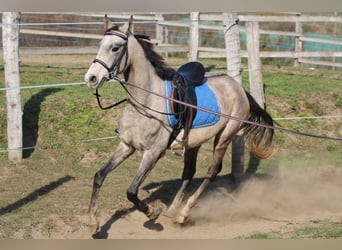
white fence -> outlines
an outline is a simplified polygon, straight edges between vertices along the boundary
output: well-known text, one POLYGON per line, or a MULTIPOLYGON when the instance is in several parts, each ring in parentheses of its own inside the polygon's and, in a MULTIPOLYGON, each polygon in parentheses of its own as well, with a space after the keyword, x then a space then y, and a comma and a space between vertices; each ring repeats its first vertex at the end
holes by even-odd
MULTIPOLYGON (((298 13, 288 13, 288 14, 262 15, 238 15, 241 38, 246 37, 246 24, 250 22, 256 22, 260 25, 259 36, 254 38, 259 40, 260 48, 260 58, 286 58, 293 61, 295 65, 306 64, 336 67, 342 67, 342 16, 326 15, 311 16, 298 13), (309 25, 330 25, 328 29, 331 30, 330 39, 325 38, 309 37, 303 28, 309 25), (277 36, 281 40, 291 39, 293 47, 286 50, 272 48, 263 39, 277 36), (288 26, 287 31, 264 29, 265 24, 276 23, 282 26, 288 26), (304 44, 314 44, 316 48, 320 46, 331 46, 327 50, 307 50, 304 44)), ((224 43, 224 28, 222 13, 215 13, 209 14, 201 13, 195 18, 190 18, 190 13, 170 13, 166 14, 158 13, 133 13, 137 30, 148 34, 157 45, 157 50, 165 55, 172 53, 187 53, 191 51, 197 51, 198 58, 226 58, 224 43), (190 39, 189 30, 197 22, 198 34, 192 34, 192 37, 198 37, 202 42, 205 38, 209 40, 204 46, 200 41, 196 44, 190 39)), ((75 13, 73 19, 88 17, 88 22, 75 22, 39 23, 23 23, 20 32, 24 35, 33 35, 43 37, 75 38, 81 40, 93 40, 93 44, 102 37, 102 14, 75 13), (79 27, 81 31, 65 31, 54 28, 64 25, 79 27), (96 34, 86 29, 91 26, 101 31, 96 34)), ((96 46, 75 46, 71 47, 59 46, 55 49, 37 48, 21 48, 21 53, 94 53, 98 50, 96 46)), ((131 15, 127 13, 110 13, 109 16, 114 20, 124 21, 131 15)), ((242 58, 247 58, 248 54, 245 46, 241 46, 240 54, 242 58)), ((22 15, 35 15, 29 13, 22 15)), ((276 43, 271 46, 277 47, 276 43)), ((278 48, 283 45, 278 44, 278 48)))
MULTIPOLYGON (((238 49, 241 57, 248 57, 249 61, 249 67, 260 65, 260 58, 267 57, 273 58, 286 57, 294 59, 295 65, 303 63, 326 65, 336 67, 342 67, 342 63, 336 62, 336 58, 342 57, 342 51, 338 50, 325 52, 319 51, 314 52, 308 51, 303 51, 303 41, 320 42, 326 42, 332 44, 338 49, 342 43, 336 40, 332 41, 322 41, 322 39, 306 38, 302 33, 302 23, 307 22, 329 22, 338 24, 342 24, 342 17, 315 16, 315 17, 298 15, 276 16, 247 16, 239 15, 235 17, 233 25, 238 24, 240 33, 247 33, 247 50, 242 50, 238 49), (296 40, 295 51, 260 51, 260 34, 272 34, 284 36, 293 36, 296 40), (271 31, 262 30, 258 27, 260 22, 295 22, 295 32, 271 31), (306 59, 312 57, 329 57, 333 59, 331 62, 306 59)), ((154 13, 147 15, 135 15, 138 31, 140 23, 140 29, 144 30, 147 23, 151 26, 146 33, 153 38, 153 42, 157 43, 157 49, 162 53, 182 53, 191 51, 189 59, 194 60, 198 57, 221 57, 226 58, 227 52, 225 48, 203 46, 197 41, 201 36, 201 32, 206 32, 210 31, 221 32, 226 36, 231 27, 225 27, 226 20, 222 20, 222 14, 211 15, 198 13, 192 15, 190 20, 186 21, 172 20, 165 20, 164 15, 154 13), (184 32, 186 38, 180 43, 170 43, 170 33, 184 32), (202 24, 201 21, 209 21, 211 24, 202 24), (189 39, 189 32, 191 35, 193 39, 189 39), (178 30, 182 27, 182 31, 178 30), (188 41, 196 41, 191 43, 188 41)), ((100 34, 81 32, 69 32, 51 29, 51 27, 58 27, 62 25, 102 25, 101 21, 95 22, 29 23, 20 23, 20 33, 27 35, 83 39, 95 39, 96 41, 103 36, 100 34), (27 29, 26 26, 32 26, 27 29)), ((49 54, 56 53, 60 54, 67 53, 96 53, 97 47, 61 47, 55 48, 44 48, 20 47, 21 53, 36 53, 49 54)), ((258 85, 262 85, 261 76, 261 67, 256 67, 256 69, 250 70, 254 75, 249 79, 260 79, 255 83, 250 83, 251 86, 258 85)), ((126 14, 109 14, 111 18, 124 20, 130 16, 126 14)), ((259 95, 259 102, 262 106, 263 100, 263 88, 259 86, 259 90, 251 95, 259 95)), ((4 35, 4 28, 12 24, 2 23, 2 31, 4 35)), ((12 91, 12 87, 6 85, 6 88, 0 90, 12 91)), ((18 148, 18 146, 10 146, 9 144, 8 149, 18 148)), ((96 15, 91 15, 87 14, 86 16, 96 18, 96 15)), ((179 12, 174 16, 179 17, 179 12)), ((183 16, 188 17, 186 12, 183 16)))

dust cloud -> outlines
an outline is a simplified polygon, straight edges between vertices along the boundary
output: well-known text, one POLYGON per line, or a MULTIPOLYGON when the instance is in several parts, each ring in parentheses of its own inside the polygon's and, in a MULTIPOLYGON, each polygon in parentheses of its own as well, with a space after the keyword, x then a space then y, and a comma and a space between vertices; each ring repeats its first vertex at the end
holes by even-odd
POLYGON ((324 215, 342 213, 342 169, 337 167, 330 166, 314 167, 297 167, 281 166, 271 173, 260 174, 243 181, 239 188, 233 192, 226 188, 221 186, 211 190, 204 195, 193 209, 192 214, 193 220, 200 224, 209 222, 222 223, 247 220, 254 218, 262 218, 272 220, 279 220, 290 221, 295 218, 305 217, 320 218, 324 215))

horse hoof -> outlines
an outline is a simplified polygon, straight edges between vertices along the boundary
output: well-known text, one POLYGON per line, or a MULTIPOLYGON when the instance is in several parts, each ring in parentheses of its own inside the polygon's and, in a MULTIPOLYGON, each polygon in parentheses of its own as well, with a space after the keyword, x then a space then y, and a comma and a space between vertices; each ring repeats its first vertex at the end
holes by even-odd
POLYGON ((93 235, 97 233, 99 228, 99 223, 97 222, 98 223, 90 224, 88 226, 89 230, 91 235, 93 235))
POLYGON ((154 208, 152 212, 152 214, 151 212, 148 216, 148 218, 152 220, 156 220, 162 212, 164 210, 160 207, 156 208, 154 208))
POLYGON ((186 222, 187 218, 188 217, 180 215, 179 217, 178 215, 177 222, 179 224, 184 224, 186 222))

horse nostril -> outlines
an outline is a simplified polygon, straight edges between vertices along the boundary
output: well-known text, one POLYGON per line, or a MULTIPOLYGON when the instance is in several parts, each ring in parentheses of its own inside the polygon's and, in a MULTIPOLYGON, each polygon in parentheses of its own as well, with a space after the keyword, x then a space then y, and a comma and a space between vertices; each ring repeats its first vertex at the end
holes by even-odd
POLYGON ((96 83, 97 81, 97 77, 96 76, 92 76, 90 79, 90 82, 96 83))
POLYGON ((84 78, 85 82, 90 83, 96 83, 97 79, 97 77, 95 75, 87 73, 84 78))

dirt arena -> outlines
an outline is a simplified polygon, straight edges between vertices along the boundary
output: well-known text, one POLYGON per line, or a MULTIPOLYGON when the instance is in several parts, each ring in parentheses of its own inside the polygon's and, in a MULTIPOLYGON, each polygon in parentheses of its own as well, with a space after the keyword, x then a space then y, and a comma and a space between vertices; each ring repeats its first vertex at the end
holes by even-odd
POLYGON ((148 220, 146 216, 129 205, 100 217, 100 230, 96 235, 90 236, 87 225, 87 215, 81 215, 70 221, 53 215, 43 220, 50 220, 49 234, 38 226, 35 230, 33 237, 38 238, 84 239, 89 238, 126 239, 207 239, 222 239, 243 238, 261 232, 274 235, 280 238, 294 237, 293 232, 296 228, 314 227, 324 221, 341 223, 342 213, 342 198, 341 187, 342 169, 330 166, 323 166, 319 168, 310 169, 310 167, 292 169, 288 166, 279 168, 272 173, 258 175, 245 181, 236 191, 232 192, 230 187, 225 178, 219 178, 213 186, 200 200, 197 206, 193 208, 190 220, 185 226, 180 226, 165 216, 161 216, 155 221, 148 220))

